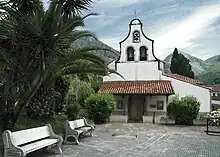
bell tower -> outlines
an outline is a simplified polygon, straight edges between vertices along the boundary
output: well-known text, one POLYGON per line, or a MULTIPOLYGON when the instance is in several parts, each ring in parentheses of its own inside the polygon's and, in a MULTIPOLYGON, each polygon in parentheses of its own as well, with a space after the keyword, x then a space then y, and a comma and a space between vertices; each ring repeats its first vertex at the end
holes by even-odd
MULTIPOLYGON (((120 45, 120 55, 119 57, 114 63, 115 66, 114 69, 115 70, 123 76, 127 80, 160 80, 163 72, 164 66, 164 62, 158 59, 154 54, 154 40, 151 39, 146 36, 143 31, 143 23, 138 19, 134 19, 130 22, 129 27, 129 31, 127 37, 119 43, 120 45)), ((123 78, 119 78, 121 77, 115 75, 111 75, 111 78, 107 77, 106 76, 106 80, 120 80, 123 78)))
POLYGON ((144 62, 160 60, 156 58, 154 54, 154 41, 146 36, 143 31, 143 23, 138 19, 134 19, 130 22, 129 27, 129 32, 127 36, 124 40, 119 43, 120 45, 120 57, 118 61, 119 62, 121 63, 126 62, 144 62))

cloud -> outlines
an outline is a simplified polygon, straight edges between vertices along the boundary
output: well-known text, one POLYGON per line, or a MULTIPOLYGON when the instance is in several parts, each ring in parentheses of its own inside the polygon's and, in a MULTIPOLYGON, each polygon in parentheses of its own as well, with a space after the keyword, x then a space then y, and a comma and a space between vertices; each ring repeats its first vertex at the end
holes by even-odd
MULTIPOLYGON (((162 59, 170 53, 172 53, 174 48, 176 47, 183 51, 204 59, 212 55, 219 54, 220 46, 219 42, 220 38, 220 0, 182 0, 184 1, 176 0, 94 0, 91 11, 98 13, 101 15, 90 17, 85 20, 85 28, 96 33, 100 40, 117 50, 119 50, 119 42, 127 36, 129 23, 134 17, 134 10, 137 9, 137 16, 144 24, 144 31, 147 36, 155 41, 155 54, 158 58, 162 59)), ((50 0, 43 0, 48 1, 50 0)))
MULTIPOLYGON (((144 1, 142 0, 96 0, 95 2, 94 0, 94 5, 98 5, 95 7, 102 7, 104 6, 106 8, 116 8, 128 6, 136 3, 140 3, 144 1)), ((143 0, 146 1, 148 0, 143 0)))
POLYGON ((158 33, 151 36, 154 36, 155 42, 155 48, 157 55, 165 57, 169 51, 170 54, 170 49, 177 47, 181 49, 183 49, 189 47, 194 44, 194 40, 204 34, 206 31, 220 15, 220 4, 216 4, 214 5, 206 6, 202 6, 191 15, 182 21, 175 23, 170 26, 167 26, 164 32, 158 31, 158 33))

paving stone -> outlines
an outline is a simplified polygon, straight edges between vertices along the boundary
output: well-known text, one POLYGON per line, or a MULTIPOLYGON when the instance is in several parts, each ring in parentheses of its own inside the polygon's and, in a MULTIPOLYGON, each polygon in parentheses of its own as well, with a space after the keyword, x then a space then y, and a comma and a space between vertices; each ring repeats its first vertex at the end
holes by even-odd
POLYGON ((33 155, 36 157, 38 156, 41 157, 137 157, 135 156, 142 157, 219 157, 220 151, 220 136, 209 136, 204 133, 205 127, 188 127, 166 126, 157 125, 149 124, 127 124, 125 123, 121 124, 115 123, 117 124, 111 123, 113 124, 101 125, 97 126, 93 137, 89 137, 82 139, 79 145, 62 145, 63 155, 58 155, 54 153, 49 153, 41 152, 37 155, 33 155), (116 136, 111 136, 116 132, 116 136))

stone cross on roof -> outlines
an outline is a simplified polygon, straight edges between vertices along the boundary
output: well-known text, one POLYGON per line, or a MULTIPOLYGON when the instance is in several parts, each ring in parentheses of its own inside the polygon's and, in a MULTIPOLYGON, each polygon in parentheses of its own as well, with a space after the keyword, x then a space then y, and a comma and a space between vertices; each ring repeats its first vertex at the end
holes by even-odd
POLYGON ((134 12, 135 20, 137 17, 137 13, 135 8, 134 12))

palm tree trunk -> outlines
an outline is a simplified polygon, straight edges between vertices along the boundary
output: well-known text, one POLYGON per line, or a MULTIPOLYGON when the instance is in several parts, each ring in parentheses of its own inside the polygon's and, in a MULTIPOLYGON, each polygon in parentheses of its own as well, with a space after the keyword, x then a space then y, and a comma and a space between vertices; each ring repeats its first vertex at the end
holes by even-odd
MULTIPOLYGON (((41 85, 43 81, 47 75, 47 72, 45 72, 44 75, 39 74, 33 81, 30 88, 28 90, 21 94, 19 100, 14 103, 16 104, 12 104, 15 106, 14 110, 10 111, 9 111, 6 113, 4 115, 1 126, 0 126, 2 129, 2 131, 7 130, 13 130, 14 128, 14 126, 20 114, 23 107, 27 105, 31 99, 35 94, 41 85)), ((6 104, 10 106, 12 105, 10 104, 6 104)))
POLYGON ((15 113, 11 121, 13 128, 20 114, 22 109, 29 103, 32 97, 33 97, 40 87, 45 78, 47 78, 48 72, 45 72, 43 75, 39 74, 32 83, 31 86, 32 88, 26 91, 20 98, 20 100, 16 106, 15 111, 15 113))

